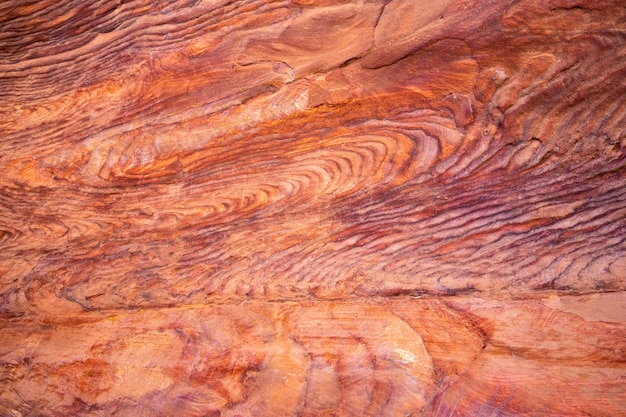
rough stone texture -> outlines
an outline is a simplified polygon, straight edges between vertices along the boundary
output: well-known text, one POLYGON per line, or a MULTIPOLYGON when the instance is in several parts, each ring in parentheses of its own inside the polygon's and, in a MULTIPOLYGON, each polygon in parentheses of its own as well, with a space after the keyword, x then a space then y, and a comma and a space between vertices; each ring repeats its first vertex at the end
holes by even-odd
POLYGON ((614 416, 626 414, 626 9, 619 0, 355 1, 8 1, 0 3, 0 416, 8 416, 452 416, 614 416))

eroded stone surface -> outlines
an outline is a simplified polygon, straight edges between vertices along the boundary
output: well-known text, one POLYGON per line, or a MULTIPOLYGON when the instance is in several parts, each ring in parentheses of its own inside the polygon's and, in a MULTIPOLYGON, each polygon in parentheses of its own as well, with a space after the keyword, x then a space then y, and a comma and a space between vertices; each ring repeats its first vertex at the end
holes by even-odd
POLYGON ((619 1, 311 1, 137 1, 1 3, 0 8, 0 380, 0 412, 7 415, 437 415, 624 415, 624 291, 626 287, 625 12, 619 1))

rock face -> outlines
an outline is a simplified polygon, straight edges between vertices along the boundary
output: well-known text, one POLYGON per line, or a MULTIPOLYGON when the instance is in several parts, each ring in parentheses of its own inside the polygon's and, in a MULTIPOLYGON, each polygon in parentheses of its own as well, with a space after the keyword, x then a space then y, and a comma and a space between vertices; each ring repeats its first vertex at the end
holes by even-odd
POLYGON ((10 0, 0 4, 0 416, 431 416, 617 416, 626 414, 626 10, 619 0, 359 1, 182 1, 21 2, 10 0))

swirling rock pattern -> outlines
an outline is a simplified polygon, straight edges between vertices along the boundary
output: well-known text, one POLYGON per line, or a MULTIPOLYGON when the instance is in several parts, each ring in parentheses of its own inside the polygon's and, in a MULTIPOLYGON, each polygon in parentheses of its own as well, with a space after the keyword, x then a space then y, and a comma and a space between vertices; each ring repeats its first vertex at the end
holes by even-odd
POLYGON ((626 9, 619 0, 361 1, 178 1, 22 2, 11 0, 0 3, 0 410, 2 416, 120 415, 171 416, 404 416, 625 415, 626 260, 626 9))

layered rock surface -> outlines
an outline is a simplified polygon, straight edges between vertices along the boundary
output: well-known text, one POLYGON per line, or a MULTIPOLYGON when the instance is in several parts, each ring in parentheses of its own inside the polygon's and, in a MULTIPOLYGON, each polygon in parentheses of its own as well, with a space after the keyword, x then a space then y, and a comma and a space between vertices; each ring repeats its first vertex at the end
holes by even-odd
POLYGON ((626 9, 620 1, 302 1, 261 1, 3 2, 0 12, 0 415, 242 416, 571 415, 615 416, 626 413, 626 84, 626 9))

